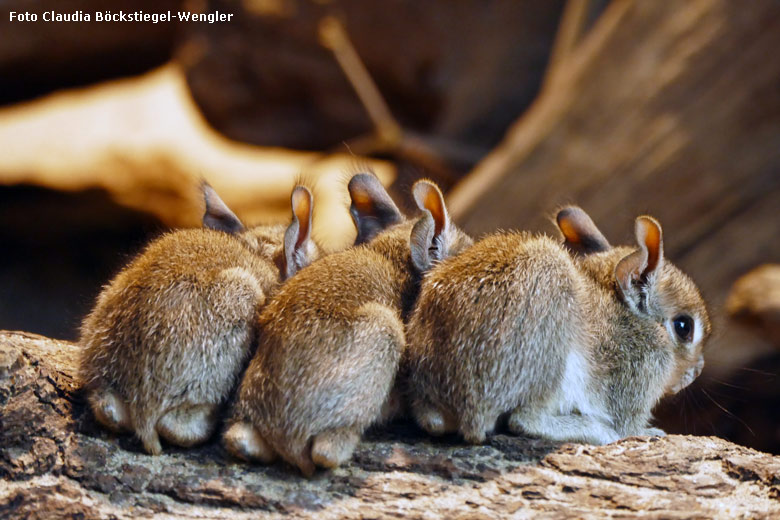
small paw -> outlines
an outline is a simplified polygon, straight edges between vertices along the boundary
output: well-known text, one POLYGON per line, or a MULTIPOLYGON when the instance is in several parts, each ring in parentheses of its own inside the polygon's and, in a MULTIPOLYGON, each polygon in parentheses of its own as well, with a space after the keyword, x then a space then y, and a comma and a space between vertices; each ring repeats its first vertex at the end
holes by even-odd
POLYGON ((223 434, 223 442, 226 449, 236 458, 248 461, 254 460, 264 464, 270 464, 277 458, 277 454, 261 436, 257 430, 250 424, 246 423, 235 423, 223 434))
POLYGON ((526 427, 524 427, 523 422, 519 414, 511 414, 507 422, 507 427, 510 432, 515 435, 522 435, 531 436, 528 432, 526 427))
POLYGON ((416 410, 415 416, 418 423, 421 428, 431 435, 435 436, 439 436, 444 434, 446 430, 446 424, 444 415, 433 407, 427 406, 416 410))
POLYGON ((667 434, 663 430, 659 428, 650 427, 645 429, 642 433, 642 435, 648 436, 665 437, 667 434))
POLYGON ((116 432, 126 431, 132 429, 127 407, 123 400, 115 393, 111 391, 104 392, 94 392, 89 398, 94 415, 97 421, 109 429, 116 432))
POLYGON ((360 437, 358 433, 350 429, 337 429, 323 432, 315 436, 312 445, 312 450, 311 454, 312 460, 316 465, 327 468, 335 468, 348 461, 351 457, 359 441, 360 437))

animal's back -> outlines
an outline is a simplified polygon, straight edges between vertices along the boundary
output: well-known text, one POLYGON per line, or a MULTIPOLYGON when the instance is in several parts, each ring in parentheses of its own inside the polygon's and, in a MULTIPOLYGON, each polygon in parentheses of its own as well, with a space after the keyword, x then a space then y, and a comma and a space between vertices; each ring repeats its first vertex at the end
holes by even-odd
POLYGON ((460 255, 444 262, 425 279, 418 303, 409 325, 409 361, 411 370, 410 389, 413 396, 424 395, 435 405, 454 413, 463 408, 481 410, 487 415, 500 414, 547 390, 562 376, 563 360, 572 344, 577 341, 572 332, 582 318, 576 309, 580 281, 571 258, 558 243, 547 237, 518 233, 497 233, 482 240, 460 255), (551 385, 539 384, 548 380, 551 385))
POLYGON ((303 270, 281 288, 260 316, 260 344, 242 383, 237 415, 252 421, 283 456, 295 464, 303 456, 311 436, 330 428, 349 427, 365 428, 377 417, 383 403, 376 396, 389 393, 404 343, 403 327, 398 310, 401 292, 398 268, 384 256, 366 247, 358 247, 331 255, 303 270))
POLYGON ((153 242, 105 288, 83 326, 81 341, 83 348, 82 376, 88 387, 113 387, 122 394, 131 406, 136 403, 165 405, 163 397, 182 393, 196 402, 212 401, 216 398, 213 381, 243 358, 252 318, 257 304, 275 283, 278 276, 269 264, 251 253, 235 238, 220 232, 199 229, 172 232, 153 242))

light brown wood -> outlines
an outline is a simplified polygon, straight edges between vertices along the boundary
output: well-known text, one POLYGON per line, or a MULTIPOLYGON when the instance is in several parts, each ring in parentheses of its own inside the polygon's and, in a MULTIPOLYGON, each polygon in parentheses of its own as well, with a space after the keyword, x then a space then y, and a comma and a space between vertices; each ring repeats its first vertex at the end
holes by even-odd
POLYGON ((314 235, 335 247, 348 243, 355 230, 346 209, 343 175, 361 168, 370 168, 387 184, 395 177, 395 169, 389 163, 342 154, 327 154, 258 147, 225 139, 208 125, 192 100, 182 71, 177 64, 171 63, 142 76, 54 94, 45 98, 0 110, 0 141, 4 144, 0 158, 0 184, 30 184, 61 190, 105 189, 119 204, 154 214, 165 223, 173 227, 199 225, 203 209, 198 187, 201 178, 208 180, 230 207, 246 222, 285 221, 290 218, 290 192, 296 180, 302 176, 314 185, 315 207, 314 235))
POLYGON ((123 518, 147 517, 252 519, 261 518, 342 519, 387 518, 455 518, 468 519, 602 517, 614 515, 673 518, 686 517, 727 517, 776 518, 780 513, 777 486, 780 458, 711 437, 680 436, 628 438, 606 446, 559 445, 542 440, 496 433, 483 446, 468 445, 457 439, 439 440, 424 436, 409 423, 377 428, 362 440, 350 462, 332 471, 320 471, 310 480, 280 462, 268 467, 229 460, 217 438, 195 449, 177 449, 166 446, 163 456, 148 456, 130 436, 107 433, 94 420, 81 395, 76 374, 79 347, 30 334, 0 331, 0 513, 12 518, 40 517, 123 518))
POLYGON ((565 5, 550 57, 542 88, 549 88, 549 86, 566 66, 571 55, 582 37, 584 27, 588 12, 589 0, 568 0, 565 5))

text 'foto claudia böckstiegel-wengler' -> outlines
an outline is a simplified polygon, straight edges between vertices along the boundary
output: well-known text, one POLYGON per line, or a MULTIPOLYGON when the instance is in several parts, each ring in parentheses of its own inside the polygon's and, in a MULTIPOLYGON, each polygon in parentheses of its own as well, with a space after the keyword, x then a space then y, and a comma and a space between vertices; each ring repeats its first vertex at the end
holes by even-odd
POLYGON ((41 13, 9 11, 9 22, 36 22, 40 21, 49 22, 137 22, 161 23, 166 22, 202 22, 211 23, 232 21, 234 14, 217 11, 206 13, 202 13, 187 11, 170 11, 155 13, 149 13, 142 11, 127 12, 123 11, 105 11, 87 12, 79 10, 71 12, 60 12, 49 10, 41 13))

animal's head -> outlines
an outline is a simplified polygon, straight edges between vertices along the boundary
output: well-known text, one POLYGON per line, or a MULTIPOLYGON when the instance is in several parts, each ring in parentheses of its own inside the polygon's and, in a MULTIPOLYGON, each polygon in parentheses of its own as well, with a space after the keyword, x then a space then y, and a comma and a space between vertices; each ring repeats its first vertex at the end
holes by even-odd
POLYGON ((703 347, 711 332, 711 326, 706 306, 694 282, 664 257, 663 232, 660 223, 650 216, 638 216, 635 221, 636 248, 612 247, 587 214, 579 207, 568 207, 559 211, 556 220, 564 238, 564 246, 580 258, 581 263, 589 267, 597 280, 610 286, 635 318, 659 326, 656 348, 665 349, 673 353, 675 364, 665 384, 665 393, 675 393, 689 385, 701 372, 704 364, 703 347))

